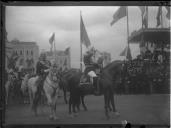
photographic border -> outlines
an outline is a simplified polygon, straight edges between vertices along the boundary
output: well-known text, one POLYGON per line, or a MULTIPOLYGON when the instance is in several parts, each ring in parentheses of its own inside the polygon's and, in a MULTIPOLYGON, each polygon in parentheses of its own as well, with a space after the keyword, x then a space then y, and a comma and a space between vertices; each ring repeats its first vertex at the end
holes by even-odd
MULTIPOLYGON (((14 1, 10 0, 5 1, 5 0, 4 1, 0 3, 1 8, 0 10, 1 18, 0 16, 1 24, 0 38, 1 40, 0 48, 1 62, 1 66, 0 73, 1 71, 0 82, 0 106, 0 128, 7 127, 42 127, 57 127, 55 128, 61 127, 59 128, 68 127, 74 127, 72 128, 79 127, 77 128, 84 127, 111 127, 109 128, 116 127, 122 127, 122 125, 120 124, 71 124, 67 125, 61 124, 53 125, 55 124, 47 125, 43 125, 41 124, 37 125, 31 124, 33 125, 19 125, 21 124, 15 125, 9 125, 5 124, 5 87, 4 89, 5 82, 4 77, 5 79, 5 35, 6 37, 5 32, 6 28, 5 27, 5 7, 8 6, 171 6, 170 1, 90 1, 48 1, 36 1, 36 2, 29 0, 31 1, 14 1)), ((148 126, 155 127, 168 127, 170 126, 159 125, 155 125, 151 124, 148 126)), ((141 124, 136 124, 132 126, 138 127, 141 124)))

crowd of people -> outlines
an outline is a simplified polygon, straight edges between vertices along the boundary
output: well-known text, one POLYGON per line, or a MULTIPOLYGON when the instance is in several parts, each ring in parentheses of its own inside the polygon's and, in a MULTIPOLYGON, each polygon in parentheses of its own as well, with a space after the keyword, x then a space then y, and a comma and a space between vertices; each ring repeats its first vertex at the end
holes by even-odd
POLYGON ((48 71, 53 68, 55 72, 56 69, 58 73, 57 75, 59 75, 66 71, 62 71, 62 69, 58 67, 56 63, 52 63, 46 59, 46 54, 42 53, 40 56, 35 69, 37 70, 31 69, 26 69, 19 67, 10 68, 7 72, 7 70, 5 70, 5 81, 6 83, 9 79, 9 75, 10 76, 16 77, 15 78, 13 85, 14 86, 10 86, 10 94, 13 99, 19 99, 15 101, 23 102, 21 98, 22 97, 21 87, 22 80, 23 80, 26 74, 30 74, 29 75, 30 78, 37 75, 39 79, 37 81, 38 87, 36 95, 37 97, 41 96, 39 94, 41 93, 42 89, 43 86, 42 86, 48 71))
MULTIPOLYGON (((170 73, 169 67, 170 69, 169 60, 169 55, 164 51, 154 51, 152 54, 150 50, 147 50, 144 55, 138 55, 137 58, 128 61, 124 61, 121 79, 121 81, 119 85, 115 87, 115 92, 121 94, 133 94, 152 93, 169 93, 169 77, 170 73)), ((41 53, 39 61, 37 62, 36 71, 33 69, 16 68, 12 69, 5 73, 6 79, 7 81, 8 77, 7 76, 11 74, 17 74, 17 79, 18 83, 16 83, 16 85, 20 85, 25 75, 26 74, 30 74, 30 76, 38 75, 39 77, 38 82, 39 86, 38 93, 42 90, 42 83, 45 79, 45 75, 50 66, 52 66, 50 62, 46 59, 46 55, 41 53)), ((85 53, 84 56, 83 60, 86 68, 84 69, 82 77, 81 75, 80 83, 90 82, 95 88, 95 90, 98 94, 98 89, 97 78, 100 73, 102 66, 102 60, 100 63, 99 60, 101 59, 95 60, 94 53, 94 49, 91 49, 85 53)), ((62 69, 58 69, 58 72, 59 76, 66 71, 62 71, 62 69)), ((16 87, 15 89, 19 91, 18 86, 14 86, 16 87)), ((54 67, 57 67, 57 64, 53 64, 54 67)))
POLYGON ((152 53, 151 54, 150 50, 147 50, 144 55, 138 55, 136 59, 125 61, 121 85, 119 86, 118 87, 116 92, 128 94, 133 94, 152 93, 169 93, 169 78, 170 70, 169 58, 169 54, 166 53, 168 52, 162 51, 155 51, 152 53))

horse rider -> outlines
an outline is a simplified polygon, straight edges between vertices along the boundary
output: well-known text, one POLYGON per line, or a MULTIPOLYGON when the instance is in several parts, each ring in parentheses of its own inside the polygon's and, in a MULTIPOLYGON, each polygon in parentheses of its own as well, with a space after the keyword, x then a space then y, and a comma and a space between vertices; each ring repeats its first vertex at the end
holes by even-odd
POLYGON ((24 68, 23 70, 23 65, 19 65, 18 72, 18 77, 21 81, 23 79, 24 71, 23 72, 24 68))
POLYGON ((49 72, 50 65, 48 64, 50 64, 48 60, 47 62, 46 55, 45 53, 42 53, 39 58, 39 61, 37 62, 36 69, 36 73, 38 77, 38 79, 36 83, 38 85, 37 88, 37 92, 35 94, 35 99, 38 100, 41 95, 41 93, 43 89, 43 84, 45 79, 47 75, 48 70, 49 72))
POLYGON ((88 79, 86 78, 88 74, 89 78, 90 76, 90 81, 93 86, 94 86, 95 90, 95 92, 93 93, 98 94, 99 94, 99 89, 98 85, 99 86, 97 82, 98 82, 97 76, 96 73, 96 69, 100 68, 99 67, 98 63, 96 62, 95 62, 94 58, 95 60, 94 53, 94 48, 92 48, 86 52, 83 59, 85 66, 85 68, 83 76, 81 77, 81 81, 85 81, 82 79, 88 79))

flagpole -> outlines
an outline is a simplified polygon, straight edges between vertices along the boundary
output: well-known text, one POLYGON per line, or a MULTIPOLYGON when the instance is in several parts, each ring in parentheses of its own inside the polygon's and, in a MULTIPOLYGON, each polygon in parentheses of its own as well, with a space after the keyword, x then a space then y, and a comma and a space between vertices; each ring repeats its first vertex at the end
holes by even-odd
MULTIPOLYGON (((127 19, 127 39, 128 47, 126 53, 127 53, 129 48, 129 23, 128 18, 129 20, 128 11, 128 6, 126 7, 127 19)), ((127 58, 127 54, 126 54, 126 58, 127 58)))
POLYGON ((55 64, 56 62, 56 51, 55 38, 55 34, 54 37, 54 54, 55 64))
POLYGON ((81 10, 80 13, 80 69, 82 73, 82 48, 81 35, 81 10))
POLYGON ((163 28, 163 16, 162 9, 162 5, 161 7, 161 28, 163 28))
POLYGON ((128 13, 128 7, 126 8, 127 12, 126 10, 127 14, 127 41, 129 47, 129 27, 128 18, 129 20, 128 13))

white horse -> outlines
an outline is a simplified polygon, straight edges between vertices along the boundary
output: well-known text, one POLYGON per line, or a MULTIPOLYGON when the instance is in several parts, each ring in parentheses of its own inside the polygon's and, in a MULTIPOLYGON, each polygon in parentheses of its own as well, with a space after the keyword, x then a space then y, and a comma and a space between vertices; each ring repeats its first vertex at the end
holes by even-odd
MULTIPOLYGON (((55 120, 57 119, 56 114, 56 105, 57 101, 56 103, 59 93, 59 80, 58 80, 56 72, 55 73, 52 67, 50 70, 46 70, 49 72, 43 84, 43 89, 45 93, 46 99, 47 97, 48 104, 50 107, 51 114, 50 115, 50 119, 54 119, 55 120)), ((33 77, 28 80, 28 88, 30 100, 31 105, 32 109, 34 105, 33 101, 35 100, 35 95, 37 91, 37 86, 38 88, 37 80, 40 78, 37 76, 35 77, 33 77)), ((36 109, 38 108, 34 108, 35 114, 37 113, 36 109)))
POLYGON ((8 104, 9 92, 11 87, 14 86, 14 82, 17 78, 17 74, 13 73, 14 74, 9 73, 8 76, 7 82, 5 84, 6 100, 6 106, 8 104))
MULTIPOLYGON (((23 79, 21 85, 21 90, 23 94, 24 97, 27 96, 26 95, 26 91, 28 88, 28 81, 30 77, 30 74, 26 74, 23 79)), ((25 101, 25 97, 24 99, 24 103, 25 101)), ((30 102, 30 101, 29 100, 29 102, 30 102)))

